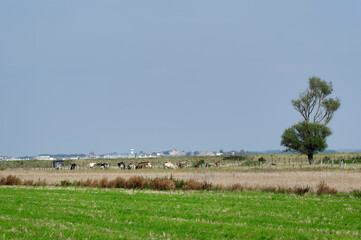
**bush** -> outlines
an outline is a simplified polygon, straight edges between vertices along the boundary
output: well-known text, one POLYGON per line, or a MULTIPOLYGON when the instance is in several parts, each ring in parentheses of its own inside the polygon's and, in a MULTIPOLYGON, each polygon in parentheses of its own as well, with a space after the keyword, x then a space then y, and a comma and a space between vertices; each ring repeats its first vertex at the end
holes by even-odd
POLYGON ((182 187, 182 190, 201 190, 203 189, 202 184, 201 185, 198 181, 197 183, 196 181, 191 179, 191 181, 190 179, 186 185, 182 187))
POLYGON ((114 180, 115 186, 115 188, 125 188, 126 184, 126 180, 124 178, 118 177, 114 180))
POLYGON ((135 176, 130 178, 129 178, 127 182, 126 183, 126 188, 131 189, 141 189, 145 188, 150 185, 148 181, 141 177, 135 176))
POLYGON ((28 186, 34 186, 34 181, 32 180, 27 180, 23 182, 23 185, 28 186))
POLYGON ((13 175, 9 175, 5 178, 6 177, 2 177, 0 180, 0 184, 3 185, 21 185, 22 183, 21 179, 13 175))
POLYGON ((265 163, 266 161, 266 159, 262 157, 261 156, 258 160, 259 163, 265 163))
POLYGON ((322 183, 321 181, 317 187, 316 193, 317 195, 326 194, 333 194, 337 193, 336 189, 329 187, 323 180, 322 183))
POLYGON ((102 188, 115 188, 115 181, 107 181, 109 180, 106 177, 102 178, 99 182, 99 187, 102 188))
POLYGON ((181 189, 188 184, 187 183, 187 182, 183 180, 174 180, 176 190, 177 189, 181 189))
POLYGON ((60 186, 67 187, 71 186, 72 185, 73 185, 70 181, 66 180, 62 180, 60 184, 60 186))
POLYGON ((308 186, 304 187, 300 186, 296 186, 291 189, 291 193, 293 193, 299 195, 303 195, 311 191, 311 188, 308 186))
POLYGON ((152 186, 154 190, 174 190, 175 188, 175 184, 173 180, 166 179, 162 179, 156 178, 152 181, 152 186))
POLYGON ((82 181, 74 181, 74 186, 87 187, 91 187, 92 185, 92 180, 88 178, 88 179, 84 181, 80 180, 82 181))

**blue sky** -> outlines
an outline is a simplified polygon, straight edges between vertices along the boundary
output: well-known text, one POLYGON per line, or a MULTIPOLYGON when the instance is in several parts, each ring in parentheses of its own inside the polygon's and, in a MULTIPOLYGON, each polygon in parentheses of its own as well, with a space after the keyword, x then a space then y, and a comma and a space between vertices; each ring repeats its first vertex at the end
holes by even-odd
POLYGON ((89 153, 128 152, 131 146, 137 151, 159 151, 174 148, 181 150, 257 150, 280 149, 280 137, 286 128, 301 120, 301 115, 293 109, 291 102, 306 88, 309 77, 316 76, 334 83, 334 96, 341 97, 342 105, 329 125, 334 133, 327 139, 330 149, 360 148, 361 118, 360 104, 361 100, 361 3, 356 1, 145 1, 27 1, 7 0, 0 3, 0 155, 20 156, 47 153, 89 153))

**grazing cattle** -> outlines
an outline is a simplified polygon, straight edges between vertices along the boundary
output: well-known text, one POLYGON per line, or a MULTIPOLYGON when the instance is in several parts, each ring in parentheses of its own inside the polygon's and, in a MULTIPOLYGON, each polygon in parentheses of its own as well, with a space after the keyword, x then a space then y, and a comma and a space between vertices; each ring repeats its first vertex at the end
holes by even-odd
POLYGON ((127 168, 129 169, 127 170, 132 170, 136 168, 135 164, 131 163, 130 163, 127 168))
POLYGON ((87 168, 93 168, 98 164, 94 163, 89 163, 87 166, 87 168))
POLYGON ((110 167, 109 163, 90 163, 86 166, 89 168, 93 168, 98 167, 102 169, 106 169, 110 167))
POLYGON ((55 168, 56 170, 60 170, 64 167, 62 165, 58 164, 57 164, 55 168))
POLYGON ((53 168, 55 168, 57 170, 61 170, 64 166, 64 161, 62 160, 54 160, 53 163, 53 168))
POLYGON ((142 163, 138 163, 136 167, 136 169, 151 168, 152 168, 152 166, 150 162, 140 162, 142 163))
POLYGON ((126 168, 125 164, 123 163, 125 162, 119 162, 121 163, 117 163, 118 168, 122 169, 122 170, 126 168))
POLYGON ((171 162, 168 161, 164 163, 164 168, 167 169, 175 169, 175 167, 172 162, 171 162))
POLYGON ((77 165, 74 163, 72 163, 70 167, 70 170, 75 170, 77 165))
POLYGON ((111 166, 110 165, 109 163, 99 163, 101 164, 97 164, 99 165, 101 169, 107 169, 111 166))
POLYGON ((177 163, 178 167, 181 168, 187 168, 188 166, 187 162, 185 161, 177 163))

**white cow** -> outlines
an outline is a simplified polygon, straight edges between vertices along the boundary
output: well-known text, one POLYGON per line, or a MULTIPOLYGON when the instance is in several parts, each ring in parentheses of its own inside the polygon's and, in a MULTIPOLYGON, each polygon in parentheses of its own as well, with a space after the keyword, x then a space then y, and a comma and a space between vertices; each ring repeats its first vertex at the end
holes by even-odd
POLYGON ((175 169, 175 167, 172 162, 168 162, 168 161, 164 163, 164 168, 167 169, 175 169))
POLYGON ((89 163, 87 166, 87 168, 94 168, 96 165, 96 163, 89 163))

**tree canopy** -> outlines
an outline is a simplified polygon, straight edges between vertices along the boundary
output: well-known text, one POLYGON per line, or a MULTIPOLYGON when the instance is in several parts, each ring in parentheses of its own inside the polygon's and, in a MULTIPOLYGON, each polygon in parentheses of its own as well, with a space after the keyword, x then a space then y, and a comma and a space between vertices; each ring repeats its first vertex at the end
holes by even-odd
POLYGON ((319 152, 324 151, 327 147, 326 138, 332 134, 331 129, 326 126, 331 120, 334 114, 339 108, 341 103, 339 98, 331 98, 327 97, 333 92, 333 87, 332 82, 327 82, 317 77, 311 77, 308 82, 309 86, 303 93, 301 93, 298 99, 292 100, 292 104, 297 111, 301 114, 304 120, 296 124, 285 130, 282 136, 281 145, 285 146, 287 151, 296 151, 307 155, 310 164, 313 164, 313 154, 319 152))
POLYGON ((305 121, 303 121, 285 130, 282 137, 281 145, 284 145, 287 149, 289 151, 295 150, 296 151, 307 155, 310 164, 313 164, 313 154, 315 153, 324 151, 327 147, 326 138, 331 135, 331 131, 329 127, 325 126, 322 124, 313 123, 309 123, 305 121))
POLYGON ((332 82, 327 82, 317 77, 313 76, 314 77, 309 78, 309 87, 302 93, 300 95, 298 99, 291 101, 294 107, 302 116, 306 122, 311 122, 326 125, 330 122, 335 112, 335 111, 339 109, 341 103, 339 98, 327 98, 333 91, 333 86, 332 82))

